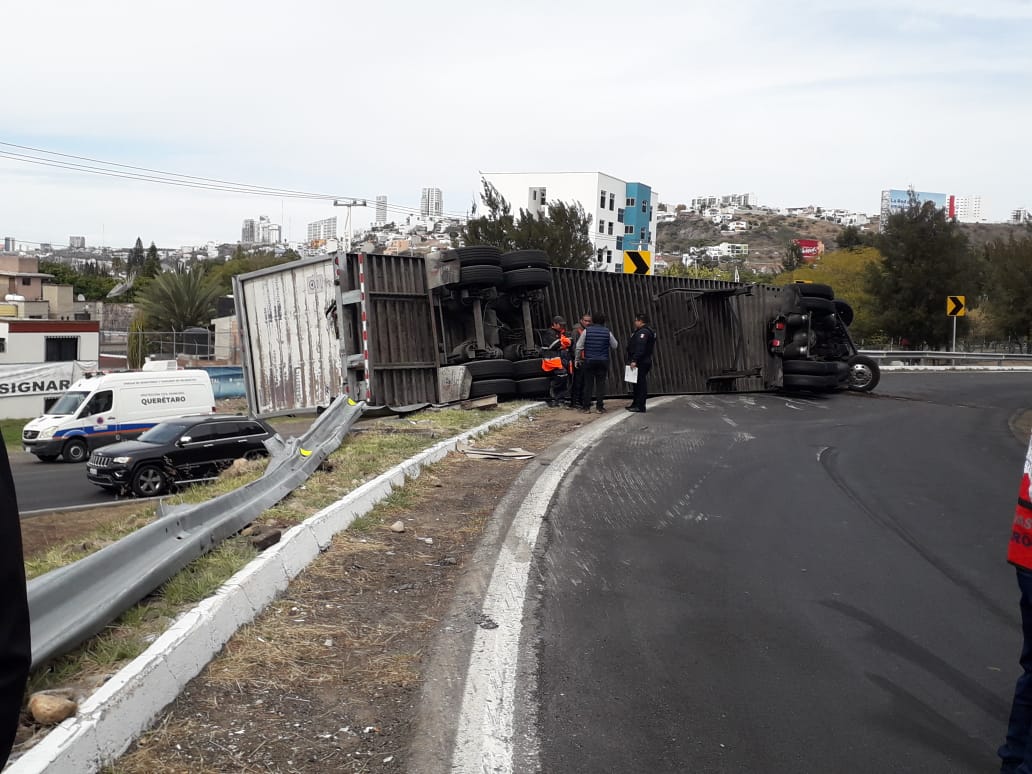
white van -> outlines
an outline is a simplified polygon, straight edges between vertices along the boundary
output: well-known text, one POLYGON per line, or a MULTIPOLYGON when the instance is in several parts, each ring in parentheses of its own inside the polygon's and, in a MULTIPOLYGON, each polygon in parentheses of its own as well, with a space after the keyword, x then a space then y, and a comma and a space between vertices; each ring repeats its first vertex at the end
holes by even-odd
POLYGON ((24 449, 44 461, 54 461, 61 455, 65 462, 81 462, 87 460, 93 449, 111 443, 133 439, 156 424, 167 419, 190 415, 215 413, 215 405, 212 386, 208 372, 201 370, 126 372, 108 374, 82 379, 72 384, 43 415, 31 421, 23 428, 22 439, 24 449))

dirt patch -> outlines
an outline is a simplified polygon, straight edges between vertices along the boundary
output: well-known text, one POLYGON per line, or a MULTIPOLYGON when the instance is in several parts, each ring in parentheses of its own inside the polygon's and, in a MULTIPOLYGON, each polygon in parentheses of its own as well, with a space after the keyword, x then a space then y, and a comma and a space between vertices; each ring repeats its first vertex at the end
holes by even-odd
POLYGON ((94 533, 107 526, 123 521, 141 509, 140 503, 132 503, 121 505, 113 503, 103 508, 97 508, 54 512, 22 519, 21 525, 24 554, 27 560, 46 552, 49 548, 62 545, 94 533))
MULTIPOLYGON (((451 596, 497 503, 529 461, 469 459, 454 453, 394 494, 370 516, 343 534, 253 624, 241 630, 165 712, 157 724, 109 770, 118 774, 185 772, 406 772, 408 747, 416 715, 424 667, 438 623, 449 608, 451 596), (403 533, 390 530, 399 519, 406 526, 403 533)), ((596 415, 550 408, 479 440, 476 445, 542 451, 596 415)))

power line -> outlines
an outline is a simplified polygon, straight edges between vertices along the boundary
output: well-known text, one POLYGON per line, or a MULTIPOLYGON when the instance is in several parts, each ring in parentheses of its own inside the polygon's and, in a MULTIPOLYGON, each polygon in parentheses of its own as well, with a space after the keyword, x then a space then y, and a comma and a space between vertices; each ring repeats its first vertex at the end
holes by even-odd
MULTIPOLYGON (((83 173, 188 188, 265 196, 277 198, 306 199, 320 201, 348 198, 369 199, 372 197, 347 197, 331 194, 323 194, 269 186, 265 186, 170 172, 132 165, 124 164, 0 141, 0 146, 60 158, 56 159, 0 150, 0 157, 15 161, 83 173), (63 161, 59 159, 72 159, 75 161, 63 161), (90 162, 83 165, 75 162, 90 162)), ((386 208, 393 213, 410 215, 421 214, 421 209, 389 204, 386 208)), ((465 219, 468 215, 455 213, 442 213, 442 217, 465 219)))

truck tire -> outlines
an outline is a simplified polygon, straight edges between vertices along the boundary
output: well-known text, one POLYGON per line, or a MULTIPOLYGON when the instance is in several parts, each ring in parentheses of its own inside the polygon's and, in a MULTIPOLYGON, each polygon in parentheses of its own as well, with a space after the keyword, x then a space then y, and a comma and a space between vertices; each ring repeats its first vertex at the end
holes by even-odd
POLYGON ((514 363, 513 372, 513 377, 518 380, 522 380, 530 378, 541 377, 544 373, 542 366, 542 358, 534 358, 532 359, 522 360, 514 363))
POLYGON ((799 299, 799 305, 802 310, 810 313, 816 316, 820 316, 835 313, 835 305, 833 301, 820 297, 812 297, 804 296, 799 299))
POLYGON ((834 303, 836 315, 840 318, 844 325, 848 327, 852 324, 854 317, 854 312, 852 308, 847 302, 840 300, 835 300, 834 303))
POLYGON ((489 246, 471 246, 458 248, 454 251, 458 258, 460 267, 477 266, 499 266, 501 263, 501 252, 497 248, 489 246))
POLYGON ((543 397, 547 396, 552 377, 544 376, 538 377, 523 379, 518 382, 518 392, 521 397, 531 398, 536 397, 543 397))
POLYGON ((477 265, 473 266, 463 266, 460 270, 460 287, 496 287, 501 284, 503 277, 502 269, 498 266, 490 265, 477 265))
POLYGON ((821 391, 834 389, 838 384, 837 376, 833 375, 826 375, 820 376, 814 375, 792 374, 786 374, 783 378, 783 390, 808 390, 821 391))
POLYGON ((834 362, 805 360, 785 360, 782 365, 782 371, 786 375, 838 376, 838 365, 834 362))
POLYGON ((795 283, 799 293, 802 297, 822 298, 831 301, 834 297, 833 289, 829 285, 820 283, 795 283))
POLYGON ((516 269, 527 268, 537 268, 550 269, 551 263, 547 254, 541 250, 518 250, 502 254, 500 259, 502 268, 507 271, 516 269))
POLYGON ((541 268, 518 268, 504 272, 503 283, 506 290, 529 290, 547 287, 551 281, 551 273, 549 269, 541 268))
POLYGON ((82 463, 88 458, 89 454, 88 446, 83 438, 73 438, 64 445, 62 452, 63 461, 67 463, 82 463))
POLYGON ((473 382, 470 391, 470 398, 479 397, 495 394, 501 397, 508 397, 514 395, 517 389, 515 380, 511 379, 486 379, 473 382))
POLYGON ((489 379, 504 379, 513 377, 513 363, 508 360, 498 358, 494 359, 469 361, 464 364, 471 375, 474 381, 489 379))
POLYGON ((855 355, 848 360, 850 372, 847 385, 849 390, 860 392, 868 392, 873 390, 877 385, 880 379, 880 370, 877 363, 872 358, 862 355, 855 355))

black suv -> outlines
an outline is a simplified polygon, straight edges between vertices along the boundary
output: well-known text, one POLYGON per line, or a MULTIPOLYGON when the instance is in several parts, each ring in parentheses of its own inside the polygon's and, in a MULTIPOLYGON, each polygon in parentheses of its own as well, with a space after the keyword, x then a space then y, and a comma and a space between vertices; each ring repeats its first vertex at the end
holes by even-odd
POLYGON ((87 464, 87 478, 92 483, 112 492, 131 490, 133 494, 143 497, 164 494, 178 482, 192 482, 214 478, 237 458, 253 459, 268 454, 264 442, 276 433, 264 422, 238 415, 205 415, 174 419, 157 424, 134 440, 107 445, 93 452, 87 464))

